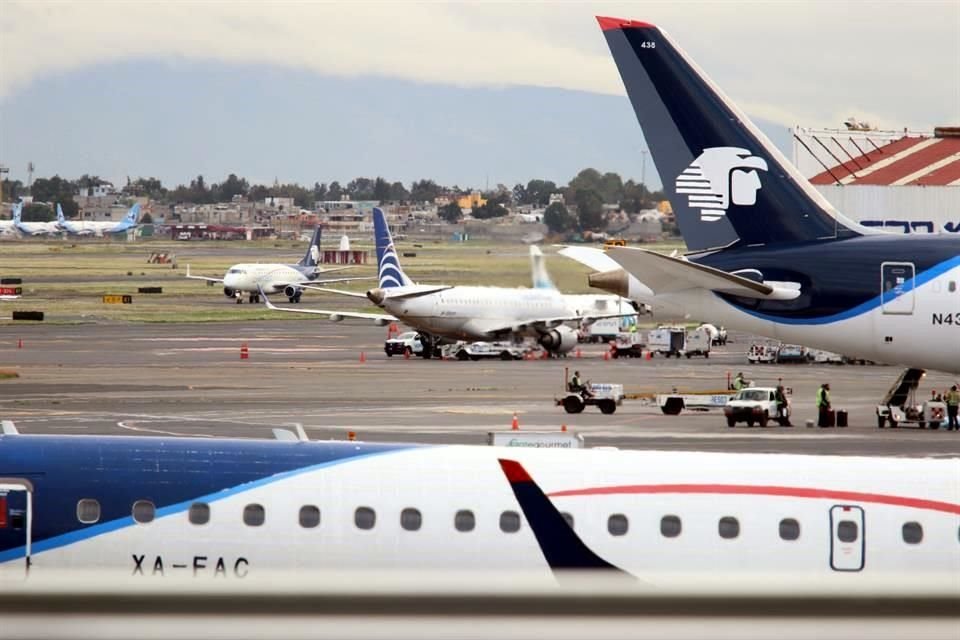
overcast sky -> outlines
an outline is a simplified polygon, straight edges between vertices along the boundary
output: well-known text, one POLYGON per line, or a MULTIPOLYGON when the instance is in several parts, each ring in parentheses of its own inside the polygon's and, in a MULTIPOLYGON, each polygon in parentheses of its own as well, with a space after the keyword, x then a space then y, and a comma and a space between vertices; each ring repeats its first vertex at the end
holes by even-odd
MULTIPOLYGON (((38 174, 71 174, 84 168, 116 178, 119 171, 187 180, 201 158, 183 158, 182 167, 152 165, 142 146, 155 143, 147 134, 142 140, 107 139, 102 154, 91 153, 88 140, 65 133, 52 150, 31 144, 33 134, 63 126, 45 101, 64 98, 63 90, 95 93, 75 102, 90 114, 72 114, 74 124, 124 98, 125 85, 109 83, 119 69, 157 75, 167 90, 177 92, 177 77, 197 83, 196 71, 250 86, 250 100, 257 101, 256 89, 265 67, 295 73, 299 81, 376 83, 381 78, 399 82, 389 86, 435 102, 434 91, 485 92, 512 87, 541 87, 622 97, 623 87, 593 15, 599 14, 646 20, 662 26, 750 116, 783 125, 837 126, 850 115, 885 127, 930 129, 938 124, 960 124, 960 2, 591 3, 476 4, 217 2, 22 2, 0 1, 0 159, 16 177, 23 177, 26 158, 38 159, 38 174)), ((140 118, 155 135, 181 129, 184 121, 169 118, 162 100, 123 118, 140 118)), ((303 179, 302 158, 280 153, 264 178, 303 179)), ((411 150, 419 165, 369 169, 396 176, 440 174, 427 154, 411 150)), ((406 118, 414 139, 430 139, 430 123, 406 118)), ((545 99, 542 109, 551 109, 573 92, 534 92, 545 99)), ((355 139, 349 148, 331 150, 348 158, 367 143, 355 139)), ((204 165, 214 181, 235 167, 204 165)), ((209 108, 210 88, 194 113, 179 113, 186 120, 209 108)), ((458 182, 475 182, 479 169, 471 166, 458 182)), ((468 144, 471 122, 460 123, 461 144, 468 144)), ((639 161, 632 167, 598 167, 639 175, 639 161)), ((510 117, 511 104, 498 104, 496 118, 510 117)), ((266 105, 252 114, 269 119, 277 117, 266 105)), ((516 105, 517 118, 531 116, 530 106, 516 105)), ((580 115, 586 131, 593 127, 589 111, 580 115)), ((316 180, 349 179, 349 175, 320 175, 316 180)), ((266 123, 248 120, 242 126, 256 128, 266 123)), ((490 123, 476 122, 477 131, 487 131, 490 123)), ((528 176, 538 173, 534 156, 528 176)), ((72 110, 71 100, 57 109, 72 110)))

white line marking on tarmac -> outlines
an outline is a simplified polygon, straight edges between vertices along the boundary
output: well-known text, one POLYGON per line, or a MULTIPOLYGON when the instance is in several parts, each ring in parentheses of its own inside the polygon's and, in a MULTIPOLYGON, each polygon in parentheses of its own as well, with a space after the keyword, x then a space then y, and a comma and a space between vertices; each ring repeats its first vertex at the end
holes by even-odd
POLYGON ((124 421, 117 421, 117 426, 123 429, 140 432, 145 432, 154 433, 179 437, 199 437, 212 438, 215 436, 208 434, 196 433, 192 434, 140 427, 130 424, 128 424, 124 421))

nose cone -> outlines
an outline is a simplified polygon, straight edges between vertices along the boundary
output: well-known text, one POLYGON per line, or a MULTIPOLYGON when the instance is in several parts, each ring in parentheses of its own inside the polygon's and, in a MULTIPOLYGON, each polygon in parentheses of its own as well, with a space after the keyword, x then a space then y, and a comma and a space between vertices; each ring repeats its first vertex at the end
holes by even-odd
POLYGON ((226 274, 223 280, 224 286, 228 288, 235 289, 239 288, 240 280, 239 276, 236 274, 226 274))
POLYGON ((367 291, 366 295, 372 302, 378 306, 382 306, 386 293, 382 288, 375 288, 367 291))
POLYGON ((592 273, 588 275, 588 283, 590 287, 598 288, 615 294, 624 297, 628 297, 629 293, 629 285, 627 273, 622 269, 612 271, 592 273))

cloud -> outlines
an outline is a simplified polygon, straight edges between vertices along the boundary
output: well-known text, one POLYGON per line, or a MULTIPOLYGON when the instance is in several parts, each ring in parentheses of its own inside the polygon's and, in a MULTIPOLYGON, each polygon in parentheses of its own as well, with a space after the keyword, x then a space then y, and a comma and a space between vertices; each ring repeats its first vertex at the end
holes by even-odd
POLYGON ((182 65, 201 60, 279 65, 339 76, 371 75, 458 86, 541 86, 620 95, 624 90, 593 17, 595 13, 648 19, 664 26, 735 100, 760 107, 763 116, 777 114, 783 124, 836 125, 837 105, 852 105, 852 115, 869 112, 891 127, 907 122, 927 126, 960 121, 960 75, 955 72, 960 53, 960 2, 873 3, 850 2, 704 3, 488 3, 454 4, 419 3, 185 2, 19 2, 6 0, 0 13, 1 101, 46 75, 67 73, 89 66, 134 59, 156 59, 182 65))

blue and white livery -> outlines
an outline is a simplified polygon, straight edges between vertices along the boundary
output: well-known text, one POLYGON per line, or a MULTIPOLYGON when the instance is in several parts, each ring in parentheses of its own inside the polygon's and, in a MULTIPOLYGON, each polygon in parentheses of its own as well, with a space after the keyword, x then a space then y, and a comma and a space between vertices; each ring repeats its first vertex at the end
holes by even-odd
POLYGON ((103 237, 104 235, 125 233, 137 227, 140 213, 140 203, 134 203, 130 208, 124 218, 118 222, 106 221, 88 221, 80 220, 74 221, 66 219, 59 202, 56 206, 57 220, 59 227, 70 235, 81 236, 92 236, 103 237))

